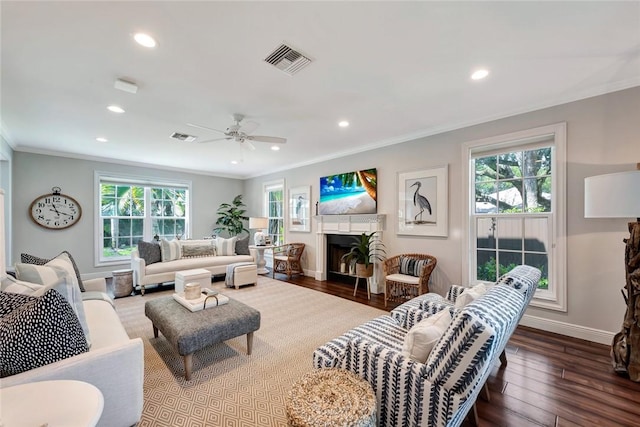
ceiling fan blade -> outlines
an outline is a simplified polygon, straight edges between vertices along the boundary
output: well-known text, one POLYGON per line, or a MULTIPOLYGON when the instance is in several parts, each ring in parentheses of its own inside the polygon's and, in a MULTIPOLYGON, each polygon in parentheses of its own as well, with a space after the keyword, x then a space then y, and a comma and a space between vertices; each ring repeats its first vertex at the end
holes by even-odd
POLYGON ((186 123, 187 126, 193 127, 206 130, 218 132, 224 134, 227 132, 219 130, 204 126, 190 123, 186 123))
POLYGON ((286 138, 267 136, 253 135, 249 135, 245 138, 253 141, 266 142, 270 143, 283 144, 287 142, 286 138))
POLYGON ((242 146, 250 151, 255 151, 256 148, 255 147, 251 142, 245 139, 245 140, 241 142, 241 146, 242 146))
POLYGON ((211 142, 225 140, 229 140, 234 139, 231 137, 223 137, 219 138, 209 139, 201 141, 196 141, 196 143, 200 143, 198 144, 211 142))
POLYGON ((259 123, 252 121, 243 121, 239 124, 241 125, 239 131, 243 132, 246 134, 250 134, 254 131, 259 127, 259 123))

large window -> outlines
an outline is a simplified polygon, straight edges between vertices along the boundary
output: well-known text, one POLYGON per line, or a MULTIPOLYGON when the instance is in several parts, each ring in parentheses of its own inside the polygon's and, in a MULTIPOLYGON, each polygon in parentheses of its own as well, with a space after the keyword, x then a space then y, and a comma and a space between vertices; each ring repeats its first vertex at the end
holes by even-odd
POLYGON ((98 211, 99 247, 97 251, 97 263, 121 262, 130 259, 130 254, 140 240, 169 239, 187 237, 189 218, 189 187, 188 183, 153 182, 102 175, 98 175, 98 211))
POLYGON ((465 156, 469 166, 468 188, 469 202, 469 276, 471 284, 481 281, 495 282, 498 277, 518 265, 525 264, 539 268, 542 273, 533 305, 566 311, 566 285, 564 236, 564 148, 565 126, 561 124, 465 144, 465 156))
POLYGON ((281 180, 277 182, 269 183, 264 185, 264 209, 269 221, 268 234, 273 245, 279 245, 284 243, 284 184, 281 180))

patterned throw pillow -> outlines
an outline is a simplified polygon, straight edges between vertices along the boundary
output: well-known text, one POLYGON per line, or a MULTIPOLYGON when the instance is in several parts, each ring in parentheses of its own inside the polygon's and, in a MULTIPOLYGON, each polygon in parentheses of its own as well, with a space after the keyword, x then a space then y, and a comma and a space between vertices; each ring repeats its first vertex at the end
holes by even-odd
MULTIPOLYGON (((21 253, 21 261, 22 263, 38 265, 44 265, 48 263, 52 259, 47 259, 34 256, 26 253, 21 253)), ((84 292, 85 290, 81 277, 79 270, 75 261, 71 254, 67 251, 64 251, 53 259, 58 258, 61 254, 65 254, 69 257, 81 291, 84 292)))
POLYGON ((178 240, 167 241, 166 239, 162 239, 160 244, 161 248, 161 256, 162 262, 172 261, 179 259, 181 255, 181 251, 180 244, 178 240))
POLYGON ((238 239, 236 242, 235 247, 235 253, 238 255, 250 255, 249 246, 249 236, 247 235, 246 237, 238 239))
POLYGON ((430 260, 419 260, 414 258, 408 257, 400 257, 399 264, 399 273, 402 274, 420 277, 422 274, 424 267, 429 264, 430 260))
MULTIPOLYGON (((0 340, 2 344, 0 352, 0 377, 5 377, 23 372, 83 353, 88 351, 88 344, 78 319, 69 303, 57 292, 53 290, 49 290, 38 298, 26 297, 23 305, 14 309, 0 318, 0 340)), ((15 297, 10 294, 0 293, 0 305, 5 305, 4 299, 11 299, 15 302, 15 297)))
POLYGON ((162 261, 161 248, 160 244, 156 242, 152 242, 138 241, 138 251, 140 258, 144 259, 147 266, 162 261))
POLYGON ((192 258, 210 256, 216 256, 216 248, 211 244, 188 244, 181 246, 182 254, 182 258, 192 258))
POLYGON ((4 292, 0 292, 0 317, 4 316, 10 313, 17 308, 18 308, 30 301, 35 300, 33 296, 4 292))
POLYGON ((218 237, 215 239, 216 247, 216 254, 219 256, 231 256, 236 255, 235 250, 235 245, 238 237, 234 237, 227 239, 218 237))
MULTIPOLYGON (((71 266, 71 262, 66 254, 61 254, 43 266, 30 264, 16 263, 15 268, 19 281, 28 283, 23 292, 16 292, 36 296, 40 296, 50 289, 54 289, 61 293, 64 298, 69 302, 77 316, 81 324, 85 334, 87 342, 90 342, 89 329, 86 321, 82 299, 82 295, 71 266), (40 285, 40 288, 33 290, 34 285, 40 285)), ((9 290, 11 293, 16 291, 9 290)))

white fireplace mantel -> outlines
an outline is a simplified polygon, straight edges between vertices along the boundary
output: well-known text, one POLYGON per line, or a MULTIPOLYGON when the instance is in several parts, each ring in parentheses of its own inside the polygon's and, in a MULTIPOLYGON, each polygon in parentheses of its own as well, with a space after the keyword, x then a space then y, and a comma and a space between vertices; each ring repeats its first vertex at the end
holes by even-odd
MULTIPOLYGON (((327 280, 326 254, 327 246, 326 234, 347 235, 359 235, 364 232, 368 233, 377 232, 376 237, 382 241, 386 215, 382 214, 362 214, 360 215, 320 215, 315 217, 317 222, 316 245, 316 270, 315 279, 323 281, 327 280)), ((382 278, 382 267, 379 263, 375 263, 373 276, 371 279, 371 292, 378 294, 384 292, 384 284, 382 278)))

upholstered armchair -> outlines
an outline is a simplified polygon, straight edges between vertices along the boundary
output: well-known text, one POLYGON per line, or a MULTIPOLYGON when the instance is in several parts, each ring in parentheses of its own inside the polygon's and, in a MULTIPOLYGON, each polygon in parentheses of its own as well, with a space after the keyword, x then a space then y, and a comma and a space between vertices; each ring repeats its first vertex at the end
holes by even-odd
POLYGON ((275 277, 275 273, 285 273, 289 279, 294 274, 303 274, 301 263, 301 257, 305 247, 305 243, 290 243, 284 245, 273 247, 273 262, 272 277, 275 277))
POLYGON ((396 301, 403 302, 411 299, 415 297, 429 292, 429 279, 437 263, 437 259, 433 256, 426 254, 409 253, 394 256, 387 259, 383 263, 385 279, 385 308, 387 305, 387 301, 396 301))

